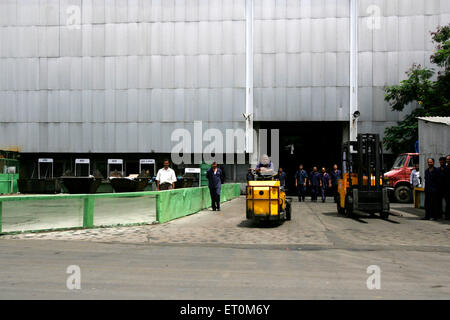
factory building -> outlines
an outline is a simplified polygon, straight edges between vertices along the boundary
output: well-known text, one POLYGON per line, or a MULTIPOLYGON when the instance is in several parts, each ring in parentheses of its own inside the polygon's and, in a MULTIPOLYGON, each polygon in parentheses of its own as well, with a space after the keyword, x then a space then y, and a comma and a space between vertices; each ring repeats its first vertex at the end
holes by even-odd
MULTIPOLYGON (((216 128, 224 134, 227 129, 246 131, 247 164, 261 152, 258 139, 250 139, 252 130, 279 129, 279 150, 268 150, 269 154, 279 152, 280 164, 293 174, 298 163, 330 166, 339 161, 342 141, 355 137, 357 132, 383 133, 385 128, 394 124, 407 113, 392 112, 384 99, 384 88, 402 81, 412 63, 428 65, 433 48, 430 32, 450 22, 450 1, 446 0, 5 0, 0 2, 0 148, 19 147, 21 154, 23 175, 31 175, 38 157, 55 158, 55 176, 73 167, 76 158, 90 158, 95 169, 105 172, 107 158, 124 159, 127 173, 137 171, 139 159, 162 159, 169 156, 174 145, 170 140, 175 129, 185 129, 194 136, 194 124, 201 122, 203 131, 216 128)), ((228 165, 224 166, 229 180, 244 180, 248 164, 228 165)))

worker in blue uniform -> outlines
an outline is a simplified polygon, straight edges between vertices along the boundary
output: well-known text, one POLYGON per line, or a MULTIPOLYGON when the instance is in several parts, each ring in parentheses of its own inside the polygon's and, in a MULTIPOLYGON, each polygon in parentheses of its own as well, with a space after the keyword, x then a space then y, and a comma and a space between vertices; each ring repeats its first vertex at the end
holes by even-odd
POLYGON ((311 192, 311 201, 313 202, 317 202, 317 199, 320 187, 320 174, 317 169, 315 166, 309 175, 309 184, 311 192))
POLYGON ((342 174, 341 170, 339 170, 337 165, 336 164, 333 166, 333 170, 330 172, 331 182, 331 188, 334 199, 334 202, 337 203, 338 195, 338 188, 339 180, 342 179, 342 174))
POLYGON ((295 177, 297 190, 298 192, 298 196, 299 202, 303 201, 304 202, 305 201, 306 191, 308 176, 307 172, 303 169, 302 163, 299 167, 299 169, 296 173, 295 177))
POLYGON ((321 189, 322 201, 324 204, 326 201, 326 194, 328 189, 331 185, 331 180, 330 175, 326 172, 326 168, 324 166, 320 175, 320 185, 321 189))
POLYGON ((210 169, 207 171, 206 175, 208 180, 208 184, 210 192, 211 199, 212 205, 212 210, 215 211, 220 211, 220 200, 221 186, 223 177, 222 170, 218 167, 216 162, 213 162, 210 169))

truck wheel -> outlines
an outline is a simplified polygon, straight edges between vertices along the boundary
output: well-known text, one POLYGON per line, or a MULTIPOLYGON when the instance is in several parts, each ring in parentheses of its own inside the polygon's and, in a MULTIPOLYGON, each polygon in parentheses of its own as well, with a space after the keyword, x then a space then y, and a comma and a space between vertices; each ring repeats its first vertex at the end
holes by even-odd
POLYGON ((410 203, 412 199, 412 192, 410 187, 404 185, 396 188, 394 194, 396 200, 401 203, 410 203))
POLYGON ((286 221, 291 221, 291 204, 288 202, 286 202, 286 221))
POLYGON ((338 194, 337 201, 337 211, 339 215, 345 215, 345 208, 341 208, 340 201, 340 197, 338 194))

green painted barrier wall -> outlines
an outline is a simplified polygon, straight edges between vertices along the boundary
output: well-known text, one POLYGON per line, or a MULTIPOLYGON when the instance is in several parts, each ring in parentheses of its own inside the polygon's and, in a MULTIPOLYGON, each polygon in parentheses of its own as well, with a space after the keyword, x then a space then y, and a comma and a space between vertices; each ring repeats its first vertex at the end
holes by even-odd
MULTIPOLYGON (((158 196, 157 207, 157 218, 158 222, 163 223, 189 215, 196 213, 211 206, 211 200, 208 186, 207 187, 196 188, 180 189, 160 192, 158 196)), ((221 191, 221 202, 229 201, 240 196, 240 184, 223 184, 221 191)))
POLYGON ((19 178, 19 174, 13 174, 15 175, 9 174, 0 174, 0 194, 10 194, 11 192, 11 177, 13 181, 13 192, 11 193, 17 193, 18 191, 18 184, 17 182, 19 178))
MULTIPOLYGON (((155 197, 155 218, 157 222, 163 223, 189 215, 200 211, 211 206, 211 201, 208 187, 203 187, 199 188, 190 188, 156 192, 117 193, 109 194, 77 195, 40 195, 0 197, 0 233, 23 232, 33 232, 47 230, 54 230, 74 228, 91 228, 101 226, 110 226, 96 223, 96 203, 106 200, 118 201, 123 198, 124 205, 133 204, 133 198, 136 198, 136 203, 141 198, 143 199, 151 197, 155 197), (5 208, 5 203, 11 204, 17 207, 28 202, 34 207, 38 202, 42 210, 46 211, 46 205, 51 214, 55 213, 55 219, 64 220, 64 215, 68 214, 63 207, 58 206, 58 201, 72 203, 81 201, 81 219, 80 224, 62 228, 54 227, 50 227, 46 228, 42 227, 34 230, 15 230, 6 232, 2 227, 6 217, 5 208)), ((221 198, 221 202, 229 201, 240 196, 240 184, 226 184, 222 186, 221 198)), ((119 207, 123 218, 128 212, 122 208, 119 207)), ((143 217, 142 212, 143 208, 142 205, 139 209, 141 219, 143 217)), ((148 223, 152 221, 135 221, 135 223, 148 223)), ((120 221, 111 225, 124 224, 128 223, 120 221)), ((130 214, 133 214, 133 209, 130 205, 130 214)), ((112 215, 117 214, 113 212, 114 208, 110 209, 112 215)), ((113 204, 113 208, 118 206, 113 204)), ((120 214, 118 214, 120 220, 120 214)))

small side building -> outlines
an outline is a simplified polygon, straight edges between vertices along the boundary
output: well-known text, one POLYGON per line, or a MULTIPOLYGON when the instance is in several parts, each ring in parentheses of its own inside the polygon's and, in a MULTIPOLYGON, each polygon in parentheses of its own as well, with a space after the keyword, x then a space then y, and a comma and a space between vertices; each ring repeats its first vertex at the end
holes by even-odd
MULTIPOLYGON (((420 170, 423 174, 427 167, 427 159, 431 158, 435 159, 435 166, 439 166, 439 158, 444 157, 450 154, 450 117, 419 117, 419 141, 420 163, 420 170)), ((423 199, 417 199, 416 206, 420 206, 423 207, 423 199)), ((420 175, 424 178, 424 174, 420 175)))

